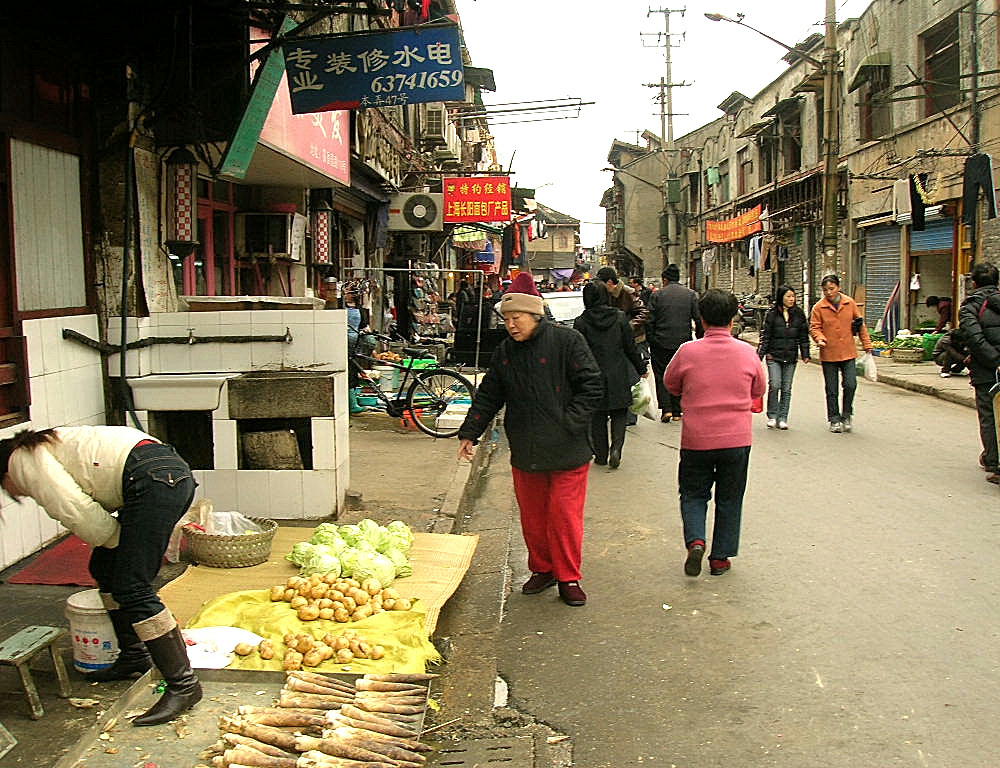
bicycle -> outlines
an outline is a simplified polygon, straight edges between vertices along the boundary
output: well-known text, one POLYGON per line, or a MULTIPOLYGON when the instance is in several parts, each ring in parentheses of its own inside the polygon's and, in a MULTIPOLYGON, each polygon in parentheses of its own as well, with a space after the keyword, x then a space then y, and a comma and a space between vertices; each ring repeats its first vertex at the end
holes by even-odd
MULTIPOLYGON (((426 354, 427 349, 418 347, 404 347, 402 351, 411 357, 411 364, 407 365, 379 359, 360 350, 358 343, 348 357, 348 361, 360 379, 374 384, 375 395, 384 405, 388 415, 395 418, 405 418, 407 414, 419 430, 435 438, 448 438, 457 435, 460 427, 440 428, 437 419, 453 404, 472 403, 473 385, 458 372, 435 364, 426 368, 413 368, 412 360, 426 354), (362 361, 393 368, 403 372, 397 389, 391 398, 370 376, 364 367, 362 361)), ((382 334, 369 333, 365 334, 388 342, 391 338, 382 334)))

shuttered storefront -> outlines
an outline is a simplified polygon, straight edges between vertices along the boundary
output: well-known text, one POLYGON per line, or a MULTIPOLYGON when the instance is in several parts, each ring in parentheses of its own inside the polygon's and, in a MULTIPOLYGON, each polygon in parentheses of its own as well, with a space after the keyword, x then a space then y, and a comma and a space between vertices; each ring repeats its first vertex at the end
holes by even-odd
POLYGON ((949 218, 927 223, 924 231, 910 231, 910 252, 915 254, 930 252, 952 251, 954 243, 954 219, 949 218))
POLYGON ((699 257, 694 260, 693 265, 694 266, 692 283, 690 287, 700 295, 705 290, 704 279, 704 274, 703 259, 699 257))
POLYGON ((865 321, 868 327, 874 327, 882 317, 889 299, 900 277, 900 227, 893 225, 880 225, 871 227, 865 230, 865 273, 864 278, 866 290, 865 321))

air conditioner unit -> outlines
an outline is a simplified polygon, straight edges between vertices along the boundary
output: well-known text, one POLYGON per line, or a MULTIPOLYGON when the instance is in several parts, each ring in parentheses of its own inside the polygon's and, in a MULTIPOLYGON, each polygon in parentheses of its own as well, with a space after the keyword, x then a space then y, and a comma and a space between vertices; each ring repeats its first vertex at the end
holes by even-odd
POLYGON ((446 109, 444 105, 440 103, 427 104, 424 116, 424 122, 421 137, 426 141, 432 143, 445 143, 446 139, 448 122, 446 109))
POLYGON ((398 194, 392 197, 389 204, 389 231, 443 231, 443 194, 439 193, 416 192, 398 194))
POLYGON ((302 261, 307 217, 298 213, 284 213, 245 212, 236 214, 236 241, 241 257, 274 257, 298 261, 302 261))

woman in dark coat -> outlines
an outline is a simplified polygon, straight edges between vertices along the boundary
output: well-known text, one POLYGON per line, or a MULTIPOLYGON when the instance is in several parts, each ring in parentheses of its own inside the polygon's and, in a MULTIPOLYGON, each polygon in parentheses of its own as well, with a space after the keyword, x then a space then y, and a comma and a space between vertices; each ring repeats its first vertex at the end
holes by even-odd
POLYGON ((602 281, 589 281, 583 289, 583 298, 586 309, 574 322, 574 328, 584 336, 601 370, 605 391, 600 407, 593 414, 591 430, 596 464, 602 465, 609 464, 612 469, 619 467, 626 434, 628 409, 632 401, 631 389, 646 369, 646 365, 637 349, 628 319, 622 311, 610 305, 607 288, 602 281), (610 419, 611 437, 609 450, 608 424, 610 419))
POLYGON ((797 305, 795 290, 784 284, 777 289, 774 305, 767 312, 763 321, 757 355, 766 361, 768 372, 768 395, 766 412, 768 428, 788 429, 788 421, 792 384, 799 353, 804 363, 808 363, 810 359, 809 322, 803 310, 797 305))
POLYGON ((584 509, 591 451, 589 429, 592 412, 601 404, 602 390, 601 374, 583 338, 575 331, 544 319, 544 303, 528 273, 520 273, 498 305, 510 336, 499 344, 458 435, 460 439, 459 458, 472 459, 474 444, 505 405, 504 425, 510 446, 513 481, 532 575, 522 587, 523 594, 538 594, 558 583, 560 598, 570 606, 583 606, 587 597, 580 586, 584 509))

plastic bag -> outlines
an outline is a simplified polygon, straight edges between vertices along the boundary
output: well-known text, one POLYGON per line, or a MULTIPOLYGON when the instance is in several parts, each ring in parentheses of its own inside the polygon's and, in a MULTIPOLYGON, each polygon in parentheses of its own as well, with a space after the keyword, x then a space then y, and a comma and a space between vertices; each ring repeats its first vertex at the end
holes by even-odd
POLYGON ((211 512, 206 527, 206 533, 214 535, 240 535, 250 533, 259 533, 263 530, 258 524, 236 511, 227 511, 211 512))
POLYGON ((874 356, 870 351, 856 357, 856 363, 857 373, 869 381, 876 382, 878 381, 877 367, 874 356))
POLYGON ((659 418, 655 394, 655 386, 652 379, 653 373, 648 367, 646 372, 632 388, 633 402, 629 409, 633 413, 655 421, 659 418))
POLYGON ((182 530, 184 526, 191 524, 197 525, 201 530, 205 530, 208 517, 213 509, 211 500, 203 499, 195 502, 176 524, 172 533, 164 556, 167 562, 176 563, 180 561, 181 545, 183 541, 182 530))

